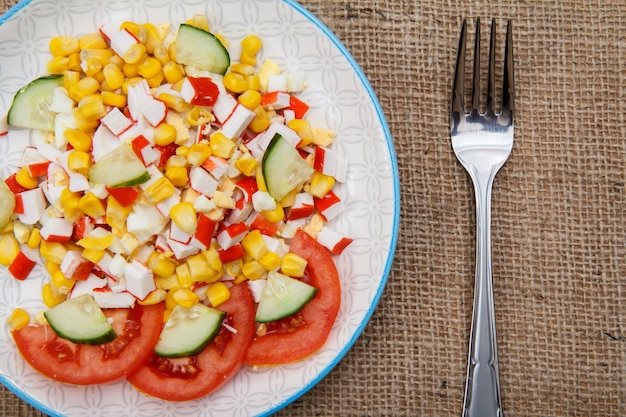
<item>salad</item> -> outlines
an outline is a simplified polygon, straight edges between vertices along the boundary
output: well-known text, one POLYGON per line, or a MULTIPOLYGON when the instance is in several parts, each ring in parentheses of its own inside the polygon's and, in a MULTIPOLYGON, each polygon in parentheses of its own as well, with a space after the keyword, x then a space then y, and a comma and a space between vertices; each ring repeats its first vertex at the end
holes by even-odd
POLYGON ((253 34, 243 38, 238 62, 231 59, 226 38, 210 32, 207 16, 198 15, 177 27, 130 22, 103 24, 97 32, 78 37, 61 36, 50 39, 49 75, 34 80, 17 92, 4 123, 0 123, 0 140, 11 140, 10 128, 28 128, 40 133, 32 146, 25 146, 17 171, 0 183, 0 262, 16 280, 25 280, 41 259, 51 279, 40 290, 47 310, 33 313, 17 308, 8 320, 19 353, 38 371, 58 381, 80 385, 105 383, 125 378, 142 392, 167 400, 182 401, 204 396, 221 386, 243 366, 277 365, 302 359, 324 345, 341 304, 339 278, 332 258, 353 241, 326 224, 344 209, 333 187, 346 180, 348 162, 332 149, 333 132, 313 125, 305 118, 309 106, 297 96, 307 86, 303 74, 284 74, 275 62, 256 60, 263 41, 253 34))

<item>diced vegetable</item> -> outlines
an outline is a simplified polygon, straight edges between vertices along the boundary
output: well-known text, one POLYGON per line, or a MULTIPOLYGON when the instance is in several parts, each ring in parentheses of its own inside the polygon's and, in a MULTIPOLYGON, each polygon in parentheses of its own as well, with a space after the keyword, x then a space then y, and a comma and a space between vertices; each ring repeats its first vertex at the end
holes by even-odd
POLYGON ((52 102, 54 94, 55 88, 62 85, 63 77, 58 75, 53 75, 36 79, 18 91, 14 97, 13 102, 8 112, 7 119, 8 124, 12 126, 50 131, 54 131, 54 113, 47 108, 52 102))
POLYGON ((199 28, 186 24, 181 24, 179 28, 176 40, 176 58, 178 62, 215 73, 224 74, 230 64, 230 58, 228 52, 222 43, 212 34, 199 28))
POLYGON ((121 145, 112 151, 106 154, 89 169, 89 180, 97 183, 106 185, 113 188, 122 187, 128 187, 144 183, 150 179, 150 175, 141 161, 128 145, 121 145))

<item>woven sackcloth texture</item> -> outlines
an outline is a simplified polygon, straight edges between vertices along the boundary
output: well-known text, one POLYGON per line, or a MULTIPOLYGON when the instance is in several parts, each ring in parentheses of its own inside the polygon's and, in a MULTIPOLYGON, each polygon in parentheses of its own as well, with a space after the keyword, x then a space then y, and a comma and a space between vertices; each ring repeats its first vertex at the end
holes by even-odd
MULTIPOLYGON (((483 18, 485 45, 490 17, 497 18, 499 34, 504 34, 506 19, 514 19, 516 95, 514 151, 494 182, 492 218, 493 270, 503 407, 506 416, 626 416, 626 197, 626 3, 596 0, 538 1, 430 1, 306 0, 301 3, 321 19, 343 42, 367 75, 385 110, 397 153, 401 186, 401 224, 395 260, 387 286, 375 314, 354 346, 331 373, 302 397, 277 414, 281 416, 460 416, 466 369, 467 346, 473 295, 475 215, 471 181, 450 149, 448 109, 453 68, 462 18, 468 16, 471 40, 476 16, 483 18)), ((4 388, 0 392, 0 414, 6 416, 42 416, 4 388)), ((1 0, 2 12, 15 3, 11 0, 1 0)))

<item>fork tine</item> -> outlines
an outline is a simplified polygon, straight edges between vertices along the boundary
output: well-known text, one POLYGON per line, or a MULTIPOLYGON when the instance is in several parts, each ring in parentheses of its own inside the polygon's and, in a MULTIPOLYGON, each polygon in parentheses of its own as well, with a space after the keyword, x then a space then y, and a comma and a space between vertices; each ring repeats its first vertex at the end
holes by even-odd
POLYGON ((486 111, 487 113, 491 112, 491 113, 495 112, 495 57, 496 23, 495 18, 493 18, 491 23, 490 42, 489 53, 488 76, 487 96, 486 111))
POLYGON ((510 19, 507 24, 507 28, 505 48, 505 56, 503 78, 502 107, 503 111, 513 111, 514 102, 514 75, 512 29, 512 23, 510 19))
POLYGON ((481 93, 480 86, 480 17, 477 17, 476 22, 475 44, 474 51, 473 76, 472 89, 472 110, 477 113, 479 112, 480 98, 481 93))
POLYGON ((451 109, 451 113, 464 114, 464 100, 465 88, 464 84, 465 80, 465 55, 466 49, 465 45, 466 41, 466 20, 464 19, 463 21, 457 53, 457 57, 452 92, 451 109))

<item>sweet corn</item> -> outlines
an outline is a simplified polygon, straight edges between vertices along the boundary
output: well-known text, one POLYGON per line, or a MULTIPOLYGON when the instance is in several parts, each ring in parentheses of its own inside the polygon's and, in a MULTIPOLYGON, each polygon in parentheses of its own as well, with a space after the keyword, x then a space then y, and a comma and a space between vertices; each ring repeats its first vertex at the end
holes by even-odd
POLYGON ((172 220, 182 231, 191 235, 195 234, 198 224, 196 211, 192 203, 188 202, 181 202, 172 207, 170 211, 170 216, 172 220))
POLYGON ((256 91, 260 91, 261 85, 261 83, 259 75, 255 74, 253 75, 247 76, 245 77, 248 84, 248 89, 251 90, 256 91))
POLYGON ((255 71, 254 66, 248 64, 240 63, 235 63, 230 66, 230 70, 231 72, 245 76, 253 75, 255 71))
POLYGON ((168 83, 174 84, 184 78, 184 73, 183 69, 180 64, 179 64, 173 60, 163 63, 163 72, 166 79, 168 83))
POLYGON ((68 156, 68 168, 72 171, 77 172, 84 175, 87 175, 88 171, 92 164, 91 158, 88 152, 73 150, 68 156))
POLYGON ((285 215, 283 207, 279 204, 277 203, 275 209, 271 210, 262 210, 261 213, 270 223, 277 223, 282 220, 283 220, 285 215))
POLYGON ((257 91, 249 89, 241 94, 238 98, 239 103, 240 103, 247 108, 251 110, 255 109, 260 105, 261 101, 261 94, 257 91))
POLYGON ((127 30, 136 38, 142 43, 145 43, 147 39, 147 32, 144 26, 138 23, 130 21, 124 21, 120 26, 120 30, 127 30))
POLYGON ((171 61, 176 61, 176 42, 174 41, 172 42, 171 42, 168 48, 168 54, 170 58, 171 61))
POLYGON ((256 260, 251 260, 243 263, 241 271, 246 278, 250 280, 255 280, 260 278, 264 276, 267 272, 263 266, 256 260))
POLYGON ((30 316, 23 308, 17 308, 12 311, 7 321, 8 325, 11 330, 20 330, 29 325, 30 321, 30 316))
POLYGON ((75 87, 78 83, 80 79, 80 72, 71 70, 69 71, 64 71, 63 76, 63 85, 65 89, 69 91, 72 87, 75 87))
POLYGON ((115 107, 122 108, 126 107, 127 99, 125 95, 113 92, 107 91, 102 91, 101 94, 103 103, 108 106, 111 106, 115 107))
POLYGON ((98 197, 91 193, 86 193, 80 198, 78 207, 82 212, 95 219, 99 218, 105 215, 106 211, 105 207, 103 203, 98 197))
POLYGON ((241 155, 235 162, 234 166, 246 176, 252 176, 256 170, 258 165, 258 161, 248 152, 246 152, 241 154, 241 155))
POLYGON ((171 182, 174 186, 179 187, 183 187, 187 185, 188 181, 188 175, 186 167, 174 166, 171 167, 166 169, 165 175, 171 182))
POLYGON ((98 32, 93 32, 83 36, 78 39, 79 47, 81 50, 90 49, 106 49, 108 46, 105 40, 102 35, 98 32))
POLYGON ((314 139, 314 135, 309 121, 304 119, 291 119, 287 124, 287 126, 297 132, 302 140, 301 146, 305 146, 311 143, 314 139))
POLYGON ((112 63, 107 63, 103 68, 103 73, 107 84, 112 90, 116 90, 122 87, 125 78, 124 74, 120 68, 116 64, 112 63))
POLYGON ((179 283, 177 275, 174 273, 167 276, 163 276, 155 275, 155 284, 157 288, 162 289, 168 291, 174 289, 180 288, 180 283, 179 283))
POLYGON ((93 121, 97 122, 103 117, 107 114, 107 110, 103 102, 101 94, 94 94, 83 97, 80 101, 78 106, 78 110, 82 116, 86 121, 93 121))
POLYGON ((280 257, 277 253, 273 252, 267 252, 260 260, 259 258, 259 263, 268 271, 273 270, 279 267, 281 262, 281 258, 280 257))
POLYGON ((67 249, 62 243, 56 242, 47 242, 43 240, 41 241, 39 250, 42 257, 46 260, 60 265, 67 253, 67 249))
POLYGON ((256 174, 255 176, 258 190, 263 191, 267 191, 267 187, 265 182, 264 179, 262 168, 263 167, 259 165, 256 170, 256 174))
POLYGON ((295 204, 296 196, 301 190, 297 187, 296 187, 285 196, 279 203, 283 208, 292 206, 295 204))
POLYGON ((202 253, 198 254, 190 257, 187 261, 190 273, 191 279, 194 282, 212 282, 219 278, 218 272, 210 267, 206 258, 202 253))
POLYGON ((160 177, 148 186, 144 191, 144 196, 149 203, 155 205, 160 202, 168 198, 174 194, 175 188, 171 181, 166 177, 160 177))
POLYGON ((174 292, 173 297, 174 301, 178 304, 184 307, 189 308, 199 302, 199 296, 192 291, 186 288, 182 288, 174 292))
POLYGON ((69 70, 69 66, 70 62, 69 58, 64 56, 56 56, 49 60, 46 66, 47 71, 52 74, 63 74, 65 71, 69 70))
POLYGON ((268 253, 268 249, 265 243, 259 230, 253 230, 247 234, 241 242, 241 244, 245 252, 255 260, 259 260, 268 253))
POLYGON ((333 187, 335 183, 335 179, 331 176, 326 175, 319 172, 315 171, 312 177, 310 186, 309 193, 315 197, 319 198, 323 198, 333 187))
POLYGON ((108 248, 112 244, 114 240, 114 235, 111 233, 107 233, 102 236, 98 237, 88 235, 77 241, 76 244, 81 247, 85 249, 96 250, 104 250, 108 248))
POLYGON ((209 31, 209 27, 208 20, 207 16, 203 14, 194 14, 191 19, 190 19, 185 23, 187 23, 197 28, 207 31, 209 31))
POLYGON ((185 102, 183 98, 178 96, 173 95, 168 93, 162 93, 158 95, 158 99, 164 102, 169 108, 181 113, 189 109, 190 109, 191 105, 185 102))
POLYGON ((110 196, 107 199, 106 213, 105 215, 106 223, 111 227, 120 230, 122 230, 124 227, 126 219, 132 211, 132 204, 127 207, 123 207, 114 197, 110 196))
POLYGON ((80 54, 78 53, 74 53, 68 56, 68 70, 74 71, 76 72, 80 72, 82 71, 80 54))
POLYGON ((159 86, 163 83, 164 77, 164 73, 160 70, 159 70, 156 75, 152 77, 147 79, 148 84, 151 88, 155 88, 159 86))
POLYGON ((230 290, 226 284, 222 282, 215 282, 209 286, 205 292, 209 302, 215 307, 226 301, 230 298, 230 290))
POLYGON ((73 113, 76 124, 76 129, 77 129, 83 132, 93 132, 97 128, 99 124, 99 120, 88 120, 84 118, 81 112, 76 108, 73 113))
POLYGON ((46 269, 51 276, 57 271, 60 270, 60 265, 54 262, 53 262, 46 260, 44 264, 46 269))
MULTIPOLYGON (((129 78, 138 77, 139 73, 139 64, 137 64, 125 63, 122 68, 122 71, 125 76, 129 78)), ((124 83, 123 86, 125 85, 124 83)))
POLYGON ((232 140, 228 138, 221 132, 217 132, 210 137, 210 147, 213 155, 215 155, 227 159, 231 157, 236 147, 236 143, 232 140))
POLYGON ((176 267, 176 263, 172 259, 167 257, 162 254, 155 253, 150 256, 148 263, 149 268, 153 271, 154 274, 159 276, 166 277, 174 274, 176 267))
POLYGON ((103 258, 105 254, 105 250, 92 249, 88 249, 86 248, 81 252, 81 256, 86 259, 94 263, 98 263, 103 258))
POLYGON ((238 276, 241 272, 241 268, 243 264, 243 260, 242 259, 238 259, 225 264, 224 263, 225 270, 227 274, 234 277, 238 276))
POLYGON ((53 291, 58 294, 69 294, 69 293, 75 284, 76 281, 70 278, 67 278, 60 269, 51 274, 51 279, 50 284, 53 291))
POLYGON ((72 36, 58 36, 54 37, 50 40, 49 47, 50 51, 53 56, 69 56, 70 54, 79 52, 80 48, 78 39, 72 36))
POLYGON ((0 236, 0 265, 9 266, 17 256, 20 250, 19 243, 13 234, 4 234, 0 236))
POLYGON ((155 305, 166 300, 167 292, 162 289, 158 288, 151 292, 142 300, 137 300, 138 304, 144 306, 155 305))
POLYGON ((39 246, 42 240, 41 234, 40 233, 40 229, 36 228, 34 228, 31 232, 27 242, 27 246, 31 249, 37 249, 39 246))
POLYGON ((42 291, 42 299, 44 303, 47 307, 53 307, 66 300, 66 295, 57 293, 52 290, 51 285, 48 283, 43 286, 42 291))
POLYGON ((264 132, 269 127, 271 119, 267 111, 261 106, 257 106, 257 107, 253 109, 255 116, 252 120, 249 125, 250 130, 256 133, 264 132))
POLYGON ((178 265, 175 269, 175 274, 177 278, 178 282, 178 286, 181 288, 190 288, 193 283, 189 266, 188 262, 178 265))
POLYGON ((59 197, 61 205, 63 206, 69 201, 73 199, 78 198, 80 197, 78 193, 73 192, 68 188, 64 188, 61 192, 60 197, 59 197))
POLYGON ((146 39, 144 43, 146 45, 146 49, 149 54, 153 54, 156 58, 156 49, 159 47, 163 48, 162 44, 163 40, 159 31, 152 23, 145 23, 142 25, 146 35, 146 39))
POLYGON ((91 59, 95 59, 100 63, 100 67, 103 67, 108 64, 110 59, 114 54, 113 50, 106 48, 96 48, 92 49, 85 49, 80 51, 80 57, 82 61, 86 61, 91 59))
POLYGON ((199 106, 194 106, 187 115, 186 119, 187 123, 191 126, 198 126, 204 124, 209 123, 213 120, 213 116, 210 110, 206 109, 205 107, 199 106))
MULTIPOLYGON (((181 289, 178 287, 176 287, 171 290, 167 292, 165 302, 165 308, 166 310, 165 315, 168 316, 170 312, 174 309, 177 304, 173 296, 178 289, 181 289)), ((164 321, 168 320, 164 316, 164 321)))
POLYGON ((102 64, 96 57, 90 57, 82 60, 81 67, 84 73, 89 76, 96 78, 96 74, 98 74, 103 68, 102 64))
POLYGON ((65 129, 64 135, 66 139, 72 146, 74 150, 85 152, 91 150, 92 140, 90 136, 84 132, 78 129, 65 129))
POLYGON ((13 229, 13 234, 17 241, 22 244, 26 244, 31 233, 32 226, 24 224, 20 222, 15 222, 13 229))
POLYGON ((217 33, 213 35, 221 42, 224 47, 228 49, 230 44, 229 40, 222 35, 217 33))
POLYGON ((219 256, 219 253, 213 244, 211 247, 201 253, 205 256, 205 257, 209 266, 214 270, 219 272, 223 271, 223 265, 219 256))
POLYGON ((200 142, 199 143, 195 143, 190 146, 187 156, 187 159, 190 165, 195 166, 201 166, 208 157, 211 156, 212 150, 210 146, 206 143, 200 142))
POLYGON ((262 42, 260 38, 253 34, 249 34, 241 40, 241 44, 242 50, 240 56, 240 61, 245 64, 256 65, 257 61, 256 59, 256 55, 262 46, 262 42))
POLYGON ((79 102, 83 98, 89 95, 97 93, 100 87, 100 84, 94 77, 88 76, 82 78, 73 86, 68 90, 68 94, 74 101, 79 102))
POLYGON ((63 213, 65 218, 69 221, 73 222, 77 220, 84 214, 79 206, 80 202, 80 197, 76 196, 75 197, 69 198, 64 202, 62 203, 63 213))
POLYGON ((138 70, 139 75, 147 79, 154 77, 160 72, 162 71, 162 66, 160 62, 155 58, 147 56, 139 65, 138 70))
POLYGON ((231 72, 226 73, 223 78, 223 83, 226 88, 232 92, 238 94, 242 93, 248 89, 248 83, 243 75, 231 72))
POLYGON ((30 174, 29 169, 25 166, 18 171, 15 178, 18 184, 27 189, 33 189, 38 186, 38 182, 37 178, 33 178, 30 174))
POLYGON ((186 145, 181 145, 176 148, 176 156, 182 157, 186 159, 187 156, 189 151, 189 147, 185 146, 186 145))
POLYGON ((306 259, 305 259, 300 256, 293 253, 287 253, 282 259, 280 265, 281 272, 286 275, 293 277, 299 278, 303 277, 306 267, 308 263, 306 259))
POLYGON ((109 63, 116 65, 121 71, 125 63, 122 57, 121 57, 116 54, 115 54, 109 59, 109 63))
MULTIPOLYGON (((168 159, 166 163, 166 170, 172 167, 182 167, 186 168, 188 166, 186 157, 187 153, 185 153, 185 156, 177 155, 173 155, 169 158, 168 159)), ((183 148, 183 146, 181 146, 177 149, 183 148)))

